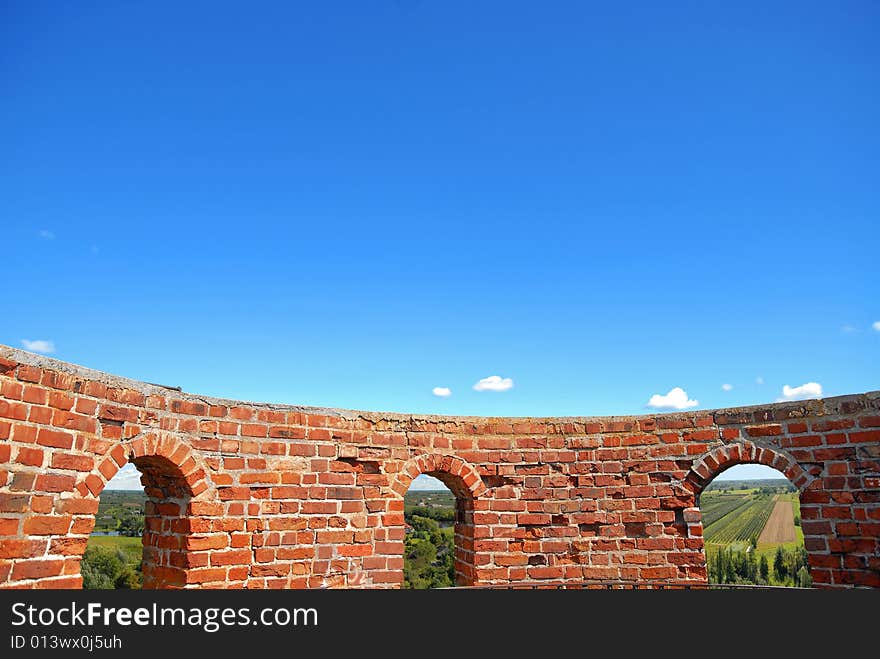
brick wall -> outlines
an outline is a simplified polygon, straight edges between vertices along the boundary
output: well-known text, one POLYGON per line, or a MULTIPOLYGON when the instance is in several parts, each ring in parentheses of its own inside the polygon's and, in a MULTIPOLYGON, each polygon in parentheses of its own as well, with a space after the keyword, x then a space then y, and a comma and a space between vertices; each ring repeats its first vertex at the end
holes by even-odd
POLYGON ((440 478, 457 495, 455 572, 461 585, 605 580, 705 584, 706 573, 698 497, 705 485, 728 466, 746 461, 767 464, 784 472, 800 491, 802 524, 815 585, 880 587, 880 392, 758 407, 634 417, 536 419, 417 416, 296 407, 210 399, 116 377, 0 345, 0 587, 75 588, 81 585, 79 565, 105 483, 128 461, 138 466, 148 498, 144 541, 145 587, 288 588, 348 587, 393 588, 402 584, 404 526, 403 496, 413 479, 423 472, 440 478))

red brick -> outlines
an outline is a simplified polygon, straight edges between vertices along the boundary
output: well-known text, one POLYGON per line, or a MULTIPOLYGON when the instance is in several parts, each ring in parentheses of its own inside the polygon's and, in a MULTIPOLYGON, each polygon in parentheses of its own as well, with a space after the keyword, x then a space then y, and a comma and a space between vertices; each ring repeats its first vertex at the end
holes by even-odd
POLYGON ((76 479, 74 476, 54 473, 38 474, 35 485, 36 491, 47 492, 72 492, 76 483, 76 479))
POLYGON ((10 381, 3 381, 0 385, 0 396, 8 400, 21 401, 24 394, 24 387, 18 383, 10 381))
POLYGON ((98 414, 98 419, 105 420, 123 422, 136 422, 138 417, 138 413, 136 409, 109 405, 101 405, 98 414))
POLYGON ((58 428, 63 428, 95 434, 97 430, 97 423, 94 418, 72 413, 62 410, 56 410, 53 416, 52 425, 58 428))
POLYGON ((73 445, 73 436, 69 433, 56 431, 45 429, 39 429, 37 436, 37 443, 44 446, 66 449, 71 449, 73 445))
POLYGON ((0 544, 0 559, 9 559, 32 558, 44 555, 46 551, 47 545, 46 540, 13 538, 15 539, 4 539, 0 544))
POLYGON ((0 417, 18 420, 26 420, 28 414, 27 405, 7 400, 0 399, 0 417))
POLYGON ((241 424, 241 435, 252 437, 267 437, 268 433, 268 426, 257 424, 241 424))
POLYGON ((97 513, 99 505, 98 499, 90 499, 73 498, 69 499, 63 499, 57 503, 57 511, 70 514, 82 514, 93 515, 97 513))
POLYGON ((18 535, 18 531, 20 523, 20 518, 0 518, 0 536, 13 536, 18 535))
POLYGON ((68 411, 72 409, 75 402, 75 397, 63 392, 54 391, 49 393, 48 401, 49 406, 58 409, 68 411))
POLYGON ((64 559, 37 559, 35 560, 17 561, 13 568, 11 576, 12 580, 27 579, 34 579, 57 576, 61 574, 64 566, 64 559))
POLYGON ((67 533, 70 527, 72 518, 69 516, 33 516, 25 519, 23 529, 25 535, 59 535, 67 533))
POLYGON ((873 431, 851 432, 848 433, 848 437, 851 442, 858 443, 880 442, 880 430, 871 430, 873 431))
POLYGON ((757 437, 778 436, 783 435, 783 430, 781 425, 777 424, 772 425, 758 426, 752 426, 745 429, 748 435, 752 437, 757 437))
POLYGON ((34 448, 22 447, 18 449, 16 460, 18 464, 33 466, 42 466, 44 455, 43 450, 34 448))
POLYGON ((67 469, 86 472, 91 471, 94 467, 94 458, 87 456, 63 453, 53 453, 51 464, 52 468, 67 469))
POLYGON ((51 554, 82 556, 85 551, 88 541, 88 537, 67 537, 63 538, 55 538, 50 541, 49 552, 51 554))

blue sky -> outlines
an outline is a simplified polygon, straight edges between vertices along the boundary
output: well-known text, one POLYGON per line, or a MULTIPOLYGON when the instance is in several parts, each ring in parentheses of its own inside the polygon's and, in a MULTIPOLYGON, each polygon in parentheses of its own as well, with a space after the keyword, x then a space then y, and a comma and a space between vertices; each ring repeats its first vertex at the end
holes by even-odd
POLYGON ((3 227, 4 309, 0 341, 106 371, 214 396, 346 408, 471 415, 593 415, 642 413, 653 409, 709 408, 880 389, 880 267, 878 261, 880 66, 880 7, 870 2, 696 3, 437 3, 397 1, 306 6, 299 3, 89 3, 7 2, 0 12, 0 145, 0 221, 3 227))

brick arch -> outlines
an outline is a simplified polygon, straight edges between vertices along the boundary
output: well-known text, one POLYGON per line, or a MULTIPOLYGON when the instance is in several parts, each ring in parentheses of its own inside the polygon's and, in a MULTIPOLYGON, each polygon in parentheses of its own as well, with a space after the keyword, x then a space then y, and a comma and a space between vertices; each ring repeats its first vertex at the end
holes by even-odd
MULTIPOLYGON (((211 490, 201 458, 194 453, 186 442, 172 433, 149 431, 119 443, 98 463, 97 467, 76 485, 75 492, 81 502, 94 501, 92 510, 97 510, 97 501, 108 483, 126 463, 133 463, 142 474, 141 481, 148 498, 145 507, 145 529, 143 537, 143 566, 144 588, 156 589, 185 587, 190 580, 187 567, 198 564, 190 559, 188 538, 192 530, 193 520, 191 501, 211 490)), ((82 531, 87 534, 94 528, 95 518, 93 514, 83 520, 82 531)), ((82 557, 86 548, 84 542, 79 545, 78 557, 82 557)))
POLYGON ((391 490, 402 498, 415 478, 422 474, 430 475, 440 480, 459 498, 465 498, 476 499, 488 490, 476 469, 464 460, 455 456, 429 453, 415 456, 405 463, 390 485, 391 490))
POLYGON ((151 459, 158 458, 168 462, 187 486, 188 494, 194 498, 209 490, 206 470, 200 456, 194 453, 188 444, 170 432, 145 432, 132 439, 121 441, 97 464, 96 468, 77 483, 76 492, 83 497, 98 497, 108 483, 126 463, 133 462, 137 467, 139 462, 144 464, 151 459))
MULTIPOLYGON (((704 580, 708 579, 705 548, 703 541, 702 511, 699 505, 699 497, 707 485, 727 468, 739 464, 763 464, 779 471, 799 490, 802 518, 818 516, 818 508, 810 501, 817 493, 822 500, 822 479, 802 468, 795 459, 780 449, 756 445, 752 442, 744 441, 717 447, 694 462, 682 484, 693 496, 692 506, 683 510, 683 519, 688 540, 697 541, 703 567, 693 570, 694 575, 700 574, 704 580)), ((805 539, 810 573, 816 582, 818 575, 815 568, 822 566, 820 552, 805 539)))
POLYGON ((474 512, 483 503, 477 499, 488 490, 476 469, 464 460, 455 456, 432 453, 415 455, 404 464, 391 483, 389 488, 398 500, 389 502, 393 514, 385 516, 386 532, 393 546, 394 557, 388 561, 389 570, 396 575, 394 580, 399 585, 403 585, 403 560, 405 531, 403 511, 404 507, 403 497, 416 477, 422 474, 430 475, 442 481, 455 496, 456 504, 454 531, 454 553, 455 585, 462 586, 474 585, 477 581, 477 567, 475 557, 475 531, 474 512))
POLYGON ((780 449, 763 446, 758 446, 751 442, 745 441, 717 447, 694 462, 683 483, 685 487, 698 496, 713 479, 728 468, 738 464, 761 464, 779 470, 801 493, 813 486, 816 477, 806 471, 790 456, 780 449))

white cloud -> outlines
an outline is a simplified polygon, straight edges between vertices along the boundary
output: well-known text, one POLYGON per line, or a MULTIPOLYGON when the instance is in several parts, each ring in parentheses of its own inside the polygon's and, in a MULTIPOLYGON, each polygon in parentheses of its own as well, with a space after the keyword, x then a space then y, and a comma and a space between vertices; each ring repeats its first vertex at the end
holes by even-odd
POLYGON ((731 391, 734 387, 730 384, 726 383, 721 385, 721 389, 726 392, 727 392, 731 391))
POLYGON ((51 230, 43 229, 38 232, 40 237, 46 240, 55 240, 55 235, 51 230))
POLYGON ((765 382, 764 378, 762 376, 758 376, 755 380, 756 384, 761 385, 763 385, 765 382))
POLYGON ((695 407, 699 405, 699 401, 688 398, 687 394, 681 387, 674 387, 666 395, 652 394, 647 406, 658 409, 673 409, 680 410, 695 407))
POLYGON ((512 378, 502 378, 496 375, 493 375, 479 380, 473 387, 474 390, 479 391, 491 391, 502 392, 511 389, 514 385, 512 378))
POLYGON ((880 320, 877 320, 879 321, 875 321, 872 325, 872 328, 876 331, 880 332, 880 320))
POLYGON ((107 484, 105 489, 132 490, 138 490, 143 489, 140 480, 141 474, 133 464, 128 463, 119 470, 116 474, 107 484))
POLYGON ((43 353, 53 353, 55 350, 54 342, 50 340, 31 340, 23 339, 22 344, 28 351, 43 353))
POLYGON ((432 395, 439 397, 446 398, 452 395, 451 389, 446 387, 436 387, 432 389, 432 395))
POLYGON ((822 396, 822 387, 819 383, 813 382, 809 382, 799 386, 791 387, 788 385, 784 385, 781 399, 777 399, 777 402, 812 399, 813 398, 818 398, 822 396))
POLYGON ((857 328, 851 325, 843 325, 841 328, 841 332, 847 334, 849 334, 857 332, 857 328))

